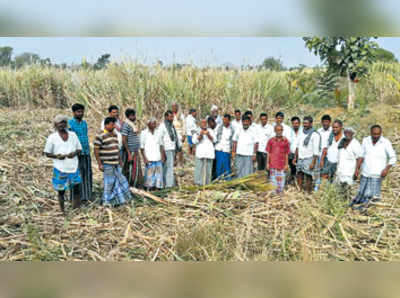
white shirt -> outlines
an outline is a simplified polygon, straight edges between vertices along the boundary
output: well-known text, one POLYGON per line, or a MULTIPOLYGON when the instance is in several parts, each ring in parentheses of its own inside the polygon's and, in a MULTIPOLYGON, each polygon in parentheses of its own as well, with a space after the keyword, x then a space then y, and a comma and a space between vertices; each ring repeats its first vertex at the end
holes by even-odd
POLYGON ((373 145, 371 136, 370 136, 363 139, 362 146, 362 153, 361 155, 364 159, 362 166, 362 175, 366 177, 375 178, 381 178, 381 172, 385 169, 388 164, 393 165, 396 163, 397 159, 395 152, 390 141, 382 136, 380 138, 377 143, 373 145))
POLYGON ((235 131, 236 130, 237 130, 241 128, 242 126, 242 122, 241 120, 237 121, 238 120, 234 119, 231 121, 231 124, 235 131))
POLYGON ((313 132, 309 142, 307 146, 304 146, 304 140, 306 139, 307 135, 306 133, 305 135, 302 129, 299 133, 297 144, 296 148, 298 148, 298 158, 301 159, 309 158, 315 156, 319 156, 320 148, 320 137, 318 133, 314 132, 313 132))
POLYGON ((230 153, 231 152, 233 135, 234 134, 234 130, 231 125, 227 128, 222 124, 222 133, 220 141, 218 143, 217 141, 219 125, 215 131, 216 138, 215 143, 216 141, 215 150, 217 151, 221 151, 226 153, 230 153))
POLYGON ((195 131, 197 130, 196 119, 190 114, 189 114, 186 119, 186 132, 187 136, 192 136, 194 132, 195 131))
POLYGON ((254 154, 254 146, 256 142, 256 137, 254 131, 250 127, 246 130, 245 131, 242 126, 242 128, 237 131, 235 131, 235 134, 233 138, 233 141, 237 142, 236 153, 236 154, 246 156, 253 156, 254 154))
POLYGON ((208 138, 209 137, 204 135, 202 139, 200 141, 198 140, 199 132, 196 132, 193 136, 193 143, 196 144, 196 158, 201 159, 213 159, 215 158, 215 154, 214 143, 216 140, 216 136, 215 131, 209 128, 207 129, 213 139, 213 141, 212 141, 208 138))
POLYGON ((267 123, 264 127, 260 124, 258 125, 256 135, 257 140, 258 144, 258 152, 266 153, 266 147, 269 140, 269 139, 275 135, 273 126, 267 123))
POLYGON ((343 148, 338 151, 337 179, 341 182, 345 182, 352 186, 353 182, 353 178, 356 168, 357 159, 361 157, 361 144, 356 139, 352 139, 352 141, 348 144, 347 148, 343 148))
POLYGON ((295 153, 298 140, 301 133, 301 128, 298 129, 297 133, 295 132, 293 128, 291 128, 292 132, 292 138, 293 138, 291 143, 290 144, 290 152, 294 154, 295 153))
MULTIPOLYGON (((282 135, 288 139, 289 143, 290 144, 294 143, 293 142, 292 128, 284 123, 281 123, 282 127, 283 127, 283 131, 282 135)), ((271 137, 275 137, 276 135, 274 130, 276 125, 276 122, 274 122, 273 127, 273 136, 271 137)))
MULTIPOLYGON (((158 131, 160 139, 160 145, 163 146, 164 146, 164 150, 177 150, 175 141, 171 141, 169 134, 164 122, 163 122, 159 125, 158 130, 158 131)), ((178 142, 179 146, 181 146, 181 136, 177 130, 176 130, 178 142)))
POLYGON ((175 128, 177 132, 180 136, 180 140, 182 137, 182 135, 186 133, 186 120, 184 114, 179 112, 176 114, 174 114, 174 118, 173 123, 175 128))
POLYGON ((153 162, 162 160, 161 159, 161 155, 160 140, 159 133, 157 129, 154 130, 154 133, 151 133, 149 129, 146 129, 141 132, 140 139, 140 148, 143 149, 147 160, 153 162))
MULTIPOLYGON (((60 136, 58 132, 52 133, 47 139, 45 147, 44 152, 56 155, 60 154, 65 155, 75 152, 77 150, 83 150, 79 140, 77 136, 74 132, 68 131, 68 140, 64 141, 60 136)), ((75 173, 78 168, 78 157, 76 156, 73 158, 66 158, 63 160, 53 159, 53 167, 64 173, 75 173)))
POLYGON ((318 129, 318 131, 321 137, 321 150, 319 156, 323 155, 322 154, 322 149, 328 147, 327 145, 329 138, 330 135, 332 131, 332 127, 328 127, 330 128, 327 130, 326 130, 322 127, 318 129))
MULTIPOLYGON (((327 149, 327 158, 329 162, 333 163, 337 163, 338 161, 338 156, 339 152, 338 147, 339 143, 344 137, 343 132, 342 135, 340 139, 336 142, 335 137, 333 139, 331 146, 330 145, 327 149)), ((327 145, 329 145, 328 142, 327 145)))

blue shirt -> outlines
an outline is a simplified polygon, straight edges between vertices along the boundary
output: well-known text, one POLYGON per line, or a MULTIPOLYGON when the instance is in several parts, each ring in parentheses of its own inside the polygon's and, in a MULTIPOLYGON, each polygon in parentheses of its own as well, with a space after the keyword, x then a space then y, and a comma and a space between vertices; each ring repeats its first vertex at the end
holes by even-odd
POLYGON ((90 151, 88 133, 88 129, 87 124, 85 120, 79 121, 81 122, 77 121, 74 117, 68 121, 69 126, 69 130, 75 132, 81 144, 82 148, 82 153, 86 155, 90 155, 90 151))

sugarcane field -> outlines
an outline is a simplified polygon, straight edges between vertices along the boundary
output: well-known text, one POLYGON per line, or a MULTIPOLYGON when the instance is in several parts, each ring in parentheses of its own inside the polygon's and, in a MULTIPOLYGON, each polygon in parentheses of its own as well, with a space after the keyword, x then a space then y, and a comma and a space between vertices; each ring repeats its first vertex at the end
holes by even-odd
MULTIPOLYGON (((109 62, 106 56, 96 62, 64 67, 38 62, 20 66, 0 66, 0 260, 5 261, 400 261, 400 167, 398 161, 400 150, 400 62, 378 60, 377 47, 369 38, 343 38, 342 45, 350 44, 355 58, 354 44, 360 47, 360 67, 351 65, 339 71, 323 59, 319 66, 269 68, 266 59, 260 67, 200 66, 189 64, 147 64, 134 61, 109 62)), ((320 57, 324 40, 316 38, 304 38, 305 49, 320 57)))

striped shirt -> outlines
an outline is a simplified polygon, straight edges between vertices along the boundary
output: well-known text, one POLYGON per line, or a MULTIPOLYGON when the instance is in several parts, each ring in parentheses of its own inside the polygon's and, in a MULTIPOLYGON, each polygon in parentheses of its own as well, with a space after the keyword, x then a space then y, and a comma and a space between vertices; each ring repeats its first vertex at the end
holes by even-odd
POLYGON ((140 147, 140 136, 138 136, 137 132, 134 131, 132 127, 128 123, 124 122, 122 126, 121 133, 122 136, 126 136, 127 138, 127 142, 130 152, 138 152, 138 151, 140 147))
POLYGON ((120 157, 118 139, 116 133, 110 133, 106 131, 100 131, 95 138, 94 147, 99 149, 99 153, 100 159, 104 164, 113 165, 119 165, 120 157))

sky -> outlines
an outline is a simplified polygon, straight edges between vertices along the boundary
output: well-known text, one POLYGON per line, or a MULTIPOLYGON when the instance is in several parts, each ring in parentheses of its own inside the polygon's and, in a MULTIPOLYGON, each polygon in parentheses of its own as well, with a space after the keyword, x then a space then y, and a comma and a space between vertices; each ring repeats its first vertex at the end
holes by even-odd
MULTIPOLYGON (((39 54, 43 58, 49 58, 55 63, 80 64, 84 59, 90 62, 95 62, 100 55, 110 52, 112 61, 136 60, 142 63, 152 64, 161 59, 165 64, 177 63, 192 63, 199 66, 212 65, 223 65, 227 63, 235 65, 256 65, 261 64, 264 58, 271 57, 280 58, 287 67, 303 64, 313 66, 320 63, 319 58, 310 53, 304 46, 304 41, 299 37, 229 37, 225 38, 217 37, 143 37, 106 38, 84 37, 39 37, 35 38, 21 37, 0 37, 0 46, 13 46, 15 56, 24 52, 31 52, 39 54)), ((400 37, 398 38, 378 38, 377 42, 382 47, 393 52, 400 61, 400 37)))

